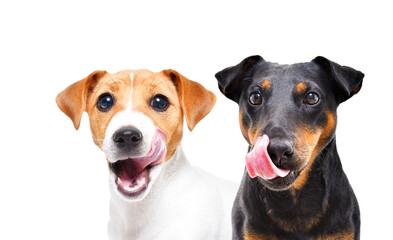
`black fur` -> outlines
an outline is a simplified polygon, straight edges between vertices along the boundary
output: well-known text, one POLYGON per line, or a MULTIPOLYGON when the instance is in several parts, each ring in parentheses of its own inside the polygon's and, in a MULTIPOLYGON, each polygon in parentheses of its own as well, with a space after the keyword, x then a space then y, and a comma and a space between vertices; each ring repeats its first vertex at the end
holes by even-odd
MULTIPOLYGON (((336 112, 338 105, 358 92, 361 88, 364 74, 349 67, 341 66, 323 57, 317 57, 310 62, 288 65, 282 65, 266 62, 261 56, 250 56, 237 65, 220 71, 216 75, 221 92, 230 99, 238 103, 242 114, 241 123, 244 129, 260 129, 259 136, 266 134, 271 138, 268 150, 274 164, 281 168, 291 170, 287 177, 280 179, 267 180, 257 177, 253 179, 245 172, 236 198, 233 207, 232 217, 233 231, 233 239, 244 239, 245 232, 251 232, 257 235, 274 237, 278 239, 311 239, 320 238, 346 232, 352 232, 354 239, 360 239, 360 214, 358 204, 354 193, 343 170, 336 148, 335 134, 336 112), (295 148, 296 131, 306 127, 314 130, 326 128, 329 120, 327 113, 331 113, 334 118, 334 125, 324 141, 318 142, 318 151, 313 161, 305 182, 301 188, 295 189, 293 185, 303 173, 302 165, 304 162, 298 148, 291 154, 276 156, 274 146, 280 145, 283 141, 290 142, 295 148), (261 105, 257 106, 250 104, 249 97, 254 91, 261 94, 263 100, 261 105), (308 93, 316 93, 320 98, 318 103, 314 105, 305 104, 304 100, 308 93), (300 93, 296 91, 296 86, 301 82, 307 83, 307 89, 300 93), (260 86, 263 80, 268 80, 271 85, 265 89, 260 86)), ((243 133, 251 148, 253 139, 248 139, 248 135, 243 133)))

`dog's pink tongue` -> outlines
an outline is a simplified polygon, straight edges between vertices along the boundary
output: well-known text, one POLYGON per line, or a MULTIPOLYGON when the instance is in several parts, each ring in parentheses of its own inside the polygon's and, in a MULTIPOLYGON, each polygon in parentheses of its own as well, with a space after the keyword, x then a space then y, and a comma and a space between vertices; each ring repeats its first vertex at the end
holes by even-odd
POLYGON ((264 136, 258 138, 255 143, 254 147, 251 152, 247 153, 246 158, 246 167, 249 174, 252 179, 258 176, 266 180, 270 180, 279 177, 283 177, 287 176, 290 171, 288 170, 281 169, 275 166, 270 157, 267 150, 269 143, 269 137, 266 135, 262 135, 264 136))

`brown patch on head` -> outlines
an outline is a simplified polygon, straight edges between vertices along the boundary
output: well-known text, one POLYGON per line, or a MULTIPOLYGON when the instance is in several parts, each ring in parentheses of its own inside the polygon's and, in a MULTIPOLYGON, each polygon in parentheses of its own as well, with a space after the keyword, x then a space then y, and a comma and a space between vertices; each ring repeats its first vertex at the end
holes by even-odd
POLYGON ((162 72, 154 73, 147 70, 139 70, 135 72, 133 84, 133 94, 131 99, 132 105, 132 109, 142 113, 151 119, 156 127, 160 128, 166 135, 166 141, 167 153, 165 161, 169 159, 174 153, 182 138, 183 130, 183 114, 178 97, 176 88, 172 81, 165 75, 162 72), (155 111, 150 105, 152 98, 159 94, 163 95, 167 97, 170 105, 167 110, 160 112, 155 111))
POLYGON ((335 128, 336 123, 335 118, 332 112, 326 110, 326 124, 319 128, 315 129, 311 129, 307 126, 301 127, 296 131, 295 150, 296 154, 298 155, 298 159, 302 160, 303 169, 299 176, 291 187, 297 190, 303 187, 307 181, 309 172, 315 158, 320 152, 327 143, 327 141, 333 132, 335 128))
POLYGON ((86 106, 88 102, 88 99, 95 86, 99 82, 101 78, 107 74, 106 71, 95 71, 85 78, 71 85, 56 96, 56 102, 58 106, 73 122, 75 129, 78 130, 80 125, 81 118, 83 113, 86 109, 86 106))
POLYGON ((297 84, 296 88, 296 92, 299 94, 301 94, 305 92, 307 88, 307 84, 305 82, 301 82, 297 84))
POLYGON ((215 104, 216 100, 215 94, 205 89, 202 85, 198 83, 188 79, 179 73, 171 69, 169 69, 162 72, 169 77, 175 85, 176 87, 179 99, 189 130, 192 131, 198 122, 204 118, 211 110, 215 104))
POLYGON ((78 129, 80 124, 81 118, 84 111, 88 112, 90 123, 90 127, 93 139, 95 144, 101 148, 105 135, 106 128, 114 115, 118 112, 125 109, 127 104, 127 98, 130 93, 130 79, 129 75, 131 71, 122 71, 115 74, 110 74, 105 71, 95 71, 87 77, 69 86, 56 97, 56 101, 59 107, 66 115, 70 117, 73 122, 76 129, 78 129), (97 102, 100 96, 106 93, 112 94, 115 103, 109 112, 102 112, 96 108, 97 102))
POLYGON ((265 90, 265 91, 269 89, 271 85, 271 82, 268 80, 263 80, 261 84, 263 90, 265 90))
POLYGON ((90 128, 94 142, 97 146, 101 147, 105 136, 106 129, 114 115, 122 110, 126 109, 130 93, 131 86, 130 85, 130 74, 132 71, 125 70, 114 74, 108 74, 100 80, 93 90, 89 97, 87 102, 86 111, 89 114, 90 128), (100 96, 106 93, 108 93, 112 95, 114 99, 114 104, 110 111, 106 112, 103 112, 97 109, 97 102, 100 96))

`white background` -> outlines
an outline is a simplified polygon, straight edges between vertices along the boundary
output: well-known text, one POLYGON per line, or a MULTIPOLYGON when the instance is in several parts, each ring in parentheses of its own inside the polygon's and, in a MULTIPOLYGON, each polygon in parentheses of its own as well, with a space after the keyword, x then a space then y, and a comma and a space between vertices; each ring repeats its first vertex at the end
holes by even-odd
POLYGON ((172 68, 216 93, 218 100, 214 109, 190 134, 186 127, 183 145, 190 162, 215 174, 234 181, 240 181, 244 168, 244 159, 247 147, 238 127, 238 106, 219 93, 214 74, 221 69, 236 64, 249 55, 259 54, 267 60, 282 63, 306 62, 321 54, 336 62, 362 71, 366 74, 361 92, 340 106, 337 133, 338 149, 344 167, 360 203, 362 218, 362 239, 387 239, 392 230, 391 173, 393 169, 392 144, 392 46, 392 7, 385 1, 196 1, 192 2, 180 1, 2 1, 0 5, 0 111, 0 153, 0 239, 105 239, 109 208, 108 172, 104 154, 92 143, 87 115, 83 116, 80 131, 75 131, 71 122, 55 105, 55 96, 67 86, 98 69, 116 72, 121 70, 145 68, 155 71, 172 68))

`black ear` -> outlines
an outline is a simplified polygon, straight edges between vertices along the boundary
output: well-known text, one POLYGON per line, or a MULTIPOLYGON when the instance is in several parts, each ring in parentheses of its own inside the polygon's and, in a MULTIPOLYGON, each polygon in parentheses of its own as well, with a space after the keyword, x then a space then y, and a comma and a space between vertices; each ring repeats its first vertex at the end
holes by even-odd
POLYGON ((363 73, 352 68, 346 66, 342 66, 323 57, 318 56, 311 61, 314 62, 324 68, 333 80, 337 83, 338 91, 335 95, 340 103, 345 101, 360 91, 364 75, 363 73))
POLYGON ((222 93, 227 97, 233 101, 238 102, 243 85, 242 82, 243 79, 251 74, 254 65, 265 60, 260 56, 257 55, 248 57, 241 62, 235 66, 230 67, 226 68, 219 72, 214 75, 218 81, 219 88, 222 93))

